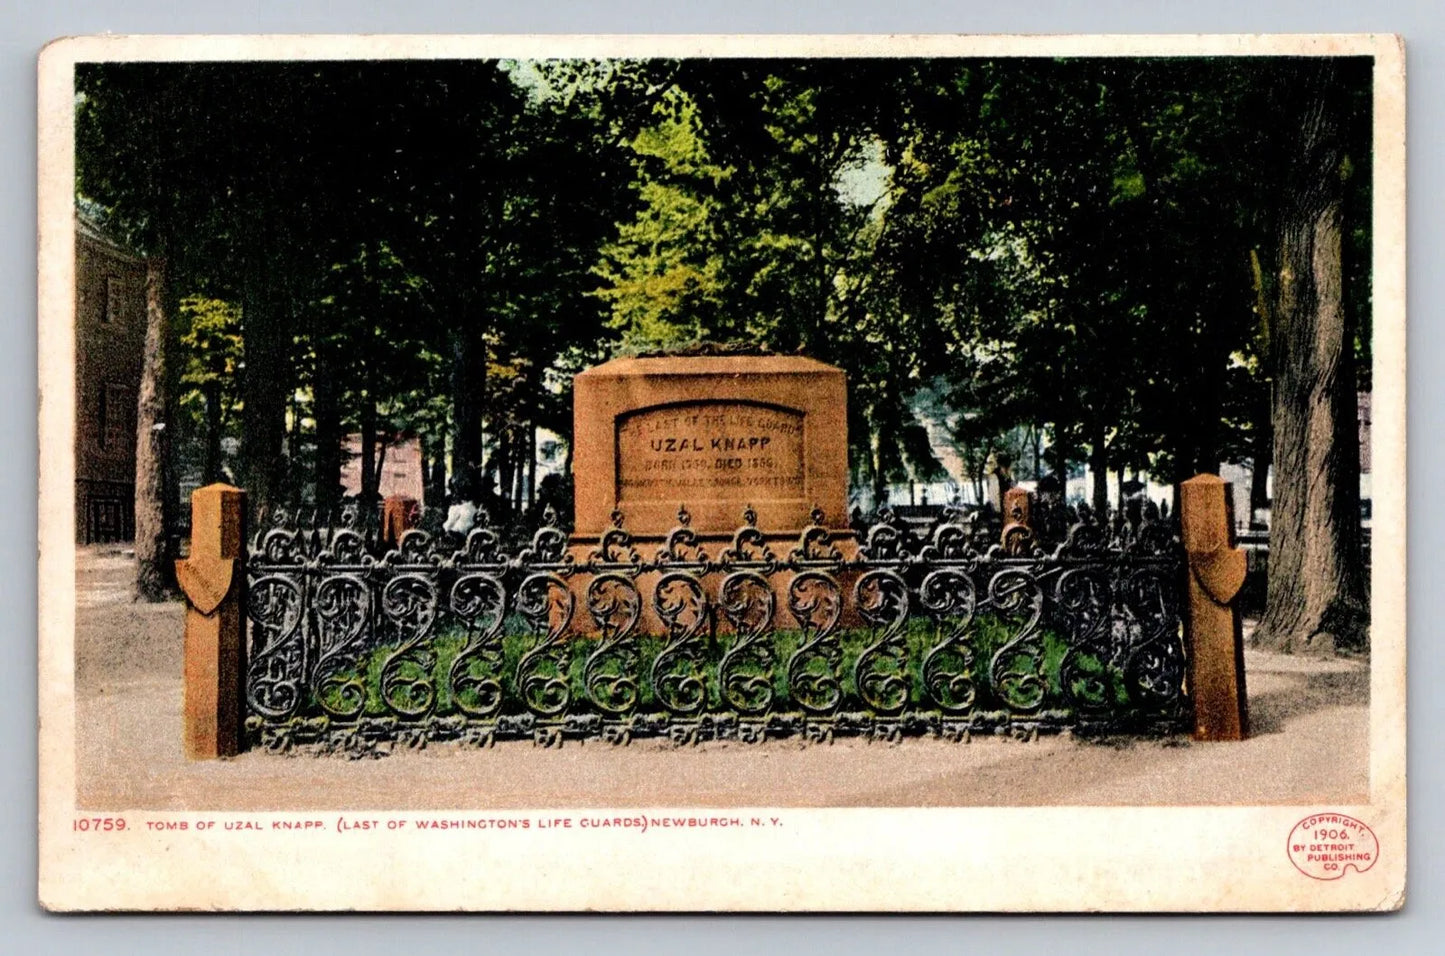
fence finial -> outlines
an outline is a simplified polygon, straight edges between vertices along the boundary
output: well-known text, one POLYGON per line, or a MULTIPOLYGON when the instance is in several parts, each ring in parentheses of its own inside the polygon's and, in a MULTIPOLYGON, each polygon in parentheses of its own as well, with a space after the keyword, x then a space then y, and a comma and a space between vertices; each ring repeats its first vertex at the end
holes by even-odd
POLYGON ((1004 553, 1012 556, 1026 554, 1034 545, 1034 534, 1031 524, 1032 494, 1025 489, 1017 486, 1008 490, 1003 497, 1003 525, 1000 536, 1000 540, 1004 553))

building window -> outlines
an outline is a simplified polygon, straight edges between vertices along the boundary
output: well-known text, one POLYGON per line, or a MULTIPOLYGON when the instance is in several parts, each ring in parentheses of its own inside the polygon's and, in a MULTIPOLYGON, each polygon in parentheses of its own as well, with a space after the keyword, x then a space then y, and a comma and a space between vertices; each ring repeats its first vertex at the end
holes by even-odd
POLYGON ((135 398, 133 390, 123 384, 107 383, 101 392, 99 406, 100 448, 112 451, 122 450, 134 442, 135 398))
POLYGON ((102 323, 111 323, 120 317, 125 295, 125 287, 122 279, 117 276, 107 276, 104 295, 100 316, 102 323))

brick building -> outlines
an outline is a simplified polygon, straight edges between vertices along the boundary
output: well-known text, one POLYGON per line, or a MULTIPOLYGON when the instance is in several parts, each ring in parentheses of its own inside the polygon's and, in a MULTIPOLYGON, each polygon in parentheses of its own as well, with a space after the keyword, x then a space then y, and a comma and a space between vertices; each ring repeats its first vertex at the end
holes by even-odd
POLYGON ((134 500, 137 400, 142 367, 145 329, 145 260, 125 251, 83 215, 76 218, 75 372, 76 376, 75 494, 76 537, 79 543, 133 539, 134 533, 134 500))
MULTIPOLYGON (((406 496, 424 504, 424 467, 420 441, 414 436, 397 435, 388 441, 378 483, 378 493, 382 499, 395 495, 406 496)), ((359 494, 361 489, 361 434, 354 433, 343 439, 340 478, 343 494, 351 496, 359 494)))

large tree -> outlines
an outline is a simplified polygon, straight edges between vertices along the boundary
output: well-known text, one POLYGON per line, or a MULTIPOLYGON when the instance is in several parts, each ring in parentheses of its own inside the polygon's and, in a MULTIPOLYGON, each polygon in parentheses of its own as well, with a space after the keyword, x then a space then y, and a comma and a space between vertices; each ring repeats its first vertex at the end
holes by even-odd
POLYGON ((137 566, 135 589, 137 598, 157 602, 167 595, 173 572, 169 566, 164 492, 168 440, 165 390, 168 328, 166 309, 165 259, 153 258, 148 262, 145 283, 146 326, 136 422, 135 547, 137 566))
POLYGON ((1358 648, 1368 642, 1369 609, 1360 543, 1359 470, 1355 353, 1357 317, 1347 303, 1344 259, 1346 186, 1353 169, 1351 131, 1361 124, 1351 113, 1350 67, 1333 62, 1298 67, 1294 143, 1279 220, 1279 273, 1270 354, 1273 389, 1274 468, 1267 606, 1255 640, 1280 650, 1358 648))

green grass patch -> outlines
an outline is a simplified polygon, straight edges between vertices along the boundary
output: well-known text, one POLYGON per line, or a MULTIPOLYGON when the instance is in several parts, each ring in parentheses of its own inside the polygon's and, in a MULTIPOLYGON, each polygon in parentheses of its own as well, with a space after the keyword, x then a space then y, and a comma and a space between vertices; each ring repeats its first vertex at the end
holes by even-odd
MULTIPOLYGON (((1034 708, 1072 710, 1061 672, 1068 644, 1054 631, 1041 630, 1028 648, 1007 653, 996 663, 1001 674, 1011 670, 1037 674, 1042 684, 1013 685, 1014 699, 1002 699, 989 685, 995 656, 1014 635, 1008 623, 994 616, 981 614, 970 626, 965 642, 972 655, 969 679, 976 695, 972 709, 1034 708)), ((467 643, 467 634, 461 626, 446 627, 393 666, 395 677, 389 688, 398 711, 425 707, 428 696, 435 697, 429 712, 441 716, 461 713, 449 682, 450 668, 467 643)), ((912 619, 901 634, 906 661, 882 660, 881 672, 895 675, 907 688, 906 710, 938 710, 938 705, 925 686, 924 661, 941 638, 933 621, 912 619)), ((527 711, 516 680, 519 664, 537 640, 523 617, 510 615, 503 626, 500 661, 473 664, 471 675, 495 680, 503 690, 502 715, 527 711)), ((628 667, 613 659, 600 669, 603 674, 627 673, 636 682, 636 712, 664 711, 650 671, 667 644, 661 637, 633 636, 618 647, 630 649, 634 663, 628 667)), ((1102 708, 1127 707, 1130 701, 1121 675, 1095 656, 1076 654, 1071 672, 1074 691, 1102 708)), ((700 676, 707 690, 704 711, 728 711, 734 708, 725 698, 718 674, 723 656, 734 639, 731 633, 698 638, 697 661, 676 661, 666 672, 700 676)), ((537 673, 565 680, 570 696, 567 712, 580 713, 599 710, 589 698, 584 678, 588 657, 599 645, 593 638, 569 638, 561 644, 565 657, 560 668, 546 661, 537 673)), ((840 661, 834 672, 842 688, 842 710, 868 709, 855 683, 854 668, 861 654, 879 638, 873 630, 851 629, 836 633, 840 661)), ((364 686, 366 716, 380 716, 393 712, 384 695, 383 672, 397 645, 371 647, 350 671, 340 676, 364 686)), ((803 639, 798 630, 775 631, 759 643, 772 647, 771 712, 801 709, 789 685, 787 664, 803 639)), ((964 659, 951 651, 943 665, 952 673, 963 669, 964 659)), ((746 662, 736 672, 761 677, 764 669, 746 662)))

